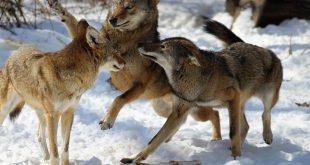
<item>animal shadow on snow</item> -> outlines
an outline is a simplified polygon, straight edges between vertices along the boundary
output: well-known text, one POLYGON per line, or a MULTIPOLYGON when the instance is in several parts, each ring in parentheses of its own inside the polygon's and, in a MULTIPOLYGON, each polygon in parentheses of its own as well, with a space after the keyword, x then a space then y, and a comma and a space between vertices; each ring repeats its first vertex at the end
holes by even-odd
MULTIPOLYGON (((242 147, 242 156, 237 158, 237 160, 233 160, 233 159, 230 155, 230 141, 227 139, 219 141, 212 141, 192 138, 180 140, 189 144, 191 148, 196 151, 187 154, 183 153, 178 153, 171 149, 171 151, 167 151, 164 153, 169 153, 176 156, 172 159, 183 160, 200 160, 203 165, 220 165, 225 164, 229 162, 240 162, 236 164, 256 165, 263 164, 268 165, 281 164, 290 165, 301 164, 305 164, 305 162, 310 162, 310 152, 304 150, 299 146, 294 144, 288 139, 276 137, 275 138, 272 145, 260 144, 250 144, 246 140, 242 147)), ((166 159, 170 159, 158 153, 153 156, 159 157, 163 156, 165 160, 166 159)), ((166 150, 170 150, 167 147, 166 150)))
MULTIPOLYGON (((106 165, 108 164, 103 164, 101 160, 96 157, 93 157, 88 160, 70 160, 70 165, 106 165)), ((34 160, 29 160, 16 163, 11 164, 13 165, 36 165, 47 164, 42 162, 43 161, 32 159, 34 160)))

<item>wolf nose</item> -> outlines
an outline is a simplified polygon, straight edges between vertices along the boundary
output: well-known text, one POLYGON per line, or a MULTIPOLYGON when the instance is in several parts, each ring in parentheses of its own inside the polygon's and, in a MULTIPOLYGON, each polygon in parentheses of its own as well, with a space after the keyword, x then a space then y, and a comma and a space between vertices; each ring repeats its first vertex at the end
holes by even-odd
POLYGON ((116 72, 122 70, 124 68, 125 64, 123 63, 119 63, 117 62, 113 64, 113 69, 112 70, 116 72))
POLYGON ((118 26, 117 25, 117 18, 111 18, 113 19, 109 19, 109 23, 114 27, 118 26))
POLYGON ((144 48, 144 45, 146 44, 139 42, 141 43, 138 43, 137 47, 138 45, 138 48, 144 48))

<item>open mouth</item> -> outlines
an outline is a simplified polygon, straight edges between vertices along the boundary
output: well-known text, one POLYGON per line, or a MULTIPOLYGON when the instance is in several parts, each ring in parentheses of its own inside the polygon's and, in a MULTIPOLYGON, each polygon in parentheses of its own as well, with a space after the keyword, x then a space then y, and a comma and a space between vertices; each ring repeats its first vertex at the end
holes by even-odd
POLYGON ((128 24, 130 22, 128 21, 126 22, 125 22, 121 24, 114 26, 116 27, 120 27, 128 24))
POLYGON ((146 58, 149 58, 150 60, 157 61, 157 58, 154 56, 146 54, 148 53, 142 48, 137 49, 139 50, 140 55, 146 58))
POLYGON ((121 70, 121 68, 119 66, 115 65, 113 65, 113 68, 117 70, 121 70))
POLYGON ((157 61, 157 58, 153 56, 145 54, 141 52, 139 53, 144 57, 148 58, 154 61, 157 61))

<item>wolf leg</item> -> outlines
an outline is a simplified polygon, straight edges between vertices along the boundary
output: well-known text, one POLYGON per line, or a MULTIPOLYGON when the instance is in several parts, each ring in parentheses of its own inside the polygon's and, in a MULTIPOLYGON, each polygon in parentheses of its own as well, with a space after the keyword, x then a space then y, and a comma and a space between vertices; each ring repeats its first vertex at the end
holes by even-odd
POLYGON ((59 158, 57 146, 57 131, 59 118, 59 114, 56 113, 54 109, 54 106, 45 98, 43 102, 43 103, 45 110, 45 118, 47 125, 48 134, 50 154, 50 164, 53 165, 58 165, 59 163, 59 158))
POLYGON ((240 129, 241 133, 241 142, 243 143, 247 135, 249 128, 249 127, 245 114, 245 112, 244 105, 245 107, 244 103, 241 107, 241 114, 242 112, 241 117, 241 131, 240 129))
POLYGON ((189 107, 188 107, 181 103, 177 103, 175 108, 171 114, 168 118, 166 122, 160 130, 149 143, 138 155, 133 158, 125 158, 121 160, 121 162, 126 164, 127 163, 139 162, 146 159, 149 155, 155 151, 158 147, 175 133, 185 121, 189 113, 189 107))
POLYGON ((141 83, 135 83, 132 88, 131 88, 127 91, 121 95, 116 98, 113 102, 107 113, 100 122, 101 128, 102 130, 106 130, 112 128, 116 119, 118 115, 118 114, 123 106, 137 99, 142 95, 145 90, 145 86, 141 83))
POLYGON ((74 117, 74 113, 75 109, 73 108, 69 108, 67 111, 62 114, 61 119, 61 134, 62 138, 61 149, 61 161, 62 165, 69 165, 69 149, 70 135, 72 127, 74 117))
POLYGON ((37 133, 37 137, 40 147, 41 150, 43 154, 44 160, 49 160, 50 157, 46 141, 46 130, 47 128, 46 123, 43 112, 38 110, 36 110, 36 113, 39 120, 39 125, 37 133))
POLYGON ((217 140, 221 140, 222 139, 221 135, 220 120, 219 114, 218 111, 216 111, 209 107, 199 107, 199 109, 195 110, 191 113, 191 115, 195 120, 203 122, 208 121, 210 120, 212 124, 212 139, 213 141, 217 140))
POLYGON ((240 98, 240 93, 234 90, 235 92, 233 99, 229 101, 229 112, 230 126, 230 130, 231 148, 232 153, 231 155, 236 159, 237 156, 241 156, 241 141, 240 126, 242 113, 241 111, 240 98))
POLYGON ((263 125, 263 137, 266 144, 271 144, 273 140, 273 136, 271 128, 271 110, 278 100, 279 96, 279 90, 268 90, 268 92, 265 92, 262 98, 262 101, 264 105, 264 111, 262 115, 263 125))

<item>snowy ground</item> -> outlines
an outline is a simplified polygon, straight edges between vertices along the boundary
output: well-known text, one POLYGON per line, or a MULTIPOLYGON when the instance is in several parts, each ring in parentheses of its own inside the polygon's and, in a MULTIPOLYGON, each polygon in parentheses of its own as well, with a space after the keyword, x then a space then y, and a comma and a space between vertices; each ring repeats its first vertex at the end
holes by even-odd
MULTIPOLYGON (((259 100, 253 99, 247 104, 246 113, 250 125, 250 129, 245 143, 242 148, 242 156, 235 160, 230 156, 229 141, 228 112, 224 109, 220 110, 221 124, 223 141, 210 142, 211 132, 211 124, 197 122, 189 118, 176 135, 169 143, 163 145, 153 154, 145 162, 163 162, 171 160, 200 160, 203 165, 225 164, 230 165, 245 164, 268 164, 295 165, 310 164, 310 108, 298 108, 294 102, 310 102, 310 21, 298 19, 286 20, 278 26, 270 25, 265 28, 252 28, 253 24, 250 20, 250 10, 245 10, 238 19, 235 24, 233 31, 247 42, 271 49, 277 54, 282 61, 284 68, 284 80, 281 92, 280 100, 272 112, 272 128, 274 135, 274 143, 270 146, 265 144, 262 137, 262 127, 261 116, 263 107, 259 100), (292 55, 288 56, 290 41, 291 36, 292 55)), ((119 116, 113 129, 104 132, 100 130, 98 123, 115 97, 121 93, 106 84, 109 74, 105 73, 100 75, 96 85, 83 96, 76 114, 73 127, 70 146, 70 162, 85 165, 117 164, 121 158, 135 155, 142 149, 161 127, 166 120, 154 114, 149 102, 141 100, 125 106, 119 116)), ((159 8, 160 13, 159 28, 162 38, 177 36, 183 36, 192 40, 203 49, 219 50, 223 47, 220 42, 213 37, 204 33, 201 29, 201 22, 197 15, 203 14, 230 26, 232 18, 224 12, 224 0, 195 0, 189 1, 165 0, 160 3, 159 8)), ((0 164, 36 165, 43 164, 42 158, 36 138, 36 131, 38 122, 34 112, 30 107, 26 106, 21 115, 14 124, 7 119, 0 129, 0 164)), ((40 29, 32 30, 20 28, 12 30, 18 34, 13 35, 6 31, 0 29, 0 66, 2 66, 8 56, 19 47, 16 41, 23 44, 33 45, 45 51, 52 51, 60 49, 66 45, 70 40, 63 24, 53 17, 51 21, 38 21, 40 29)), ((85 18, 94 26, 99 28, 104 19, 107 12, 95 9, 92 13, 82 14, 75 8, 70 9, 79 18, 85 18)))

